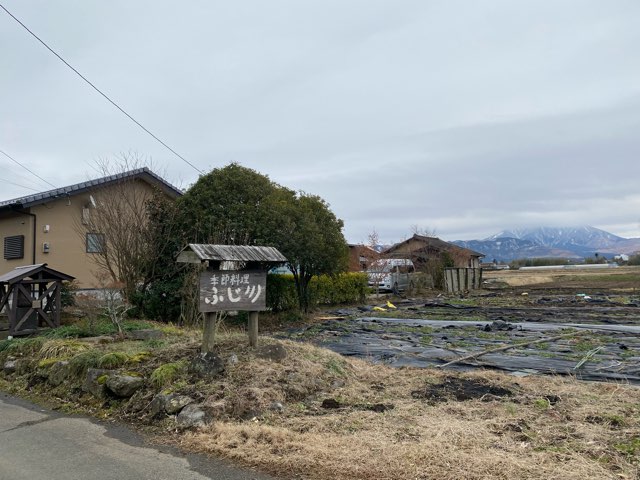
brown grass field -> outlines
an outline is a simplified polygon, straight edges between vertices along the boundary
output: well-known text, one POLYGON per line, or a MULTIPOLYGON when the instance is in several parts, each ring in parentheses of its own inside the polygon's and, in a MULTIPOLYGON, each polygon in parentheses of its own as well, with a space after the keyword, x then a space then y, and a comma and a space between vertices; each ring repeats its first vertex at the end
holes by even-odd
MULTIPOLYGON (((204 429, 176 437, 175 441, 186 450, 220 455, 286 478, 328 479, 638 479, 640 450, 640 393, 637 388, 621 384, 587 383, 565 378, 535 377, 517 378, 493 372, 463 374, 431 369, 394 369, 361 361, 342 358, 331 352, 308 345, 284 341, 290 356, 282 363, 260 361, 245 364, 229 375, 235 386, 241 385, 259 415, 241 421, 232 418, 220 419, 204 429), (301 395, 313 394, 296 400, 286 380, 294 375, 301 395), (266 412, 271 401, 283 401, 284 413, 266 412), (329 398, 337 400, 340 409, 324 409, 321 402, 329 398), (471 389, 459 396, 454 384, 460 382, 471 389), (435 395, 420 395, 427 390, 435 395)), ((246 412, 249 407, 244 405, 238 410, 246 412)))

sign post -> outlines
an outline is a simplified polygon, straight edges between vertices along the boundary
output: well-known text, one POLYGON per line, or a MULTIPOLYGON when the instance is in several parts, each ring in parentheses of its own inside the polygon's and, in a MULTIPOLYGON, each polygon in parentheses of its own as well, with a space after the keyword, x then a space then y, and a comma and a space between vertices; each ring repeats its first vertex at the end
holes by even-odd
POLYGON ((199 309, 205 316, 204 334, 202 349, 203 353, 210 351, 213 347, 215 334, 215 313, 221 311, 249 311, 249 323, 248 328, 249 342, 252 347, 257 346, 258 336, 258 312, 266 310, 266 271, 207 270, 201 273, 200 280, 199 309))
POLYGON ((258 316, 260 311, 266 310, 266 284, 267 272, 271 267, 287 262, 286 258, 274 247, 217 245, 203 244, 190 244, 179 253, 177 260, 180 263, 206 264, 208 268, 201 273, 199 280, 199 310, 204 314, 204 322, 202 352, 206 353, 214 351, 216 313, 222 311, 249 311, 248 332, 250 346, 255 347, 258 342, 258 316))

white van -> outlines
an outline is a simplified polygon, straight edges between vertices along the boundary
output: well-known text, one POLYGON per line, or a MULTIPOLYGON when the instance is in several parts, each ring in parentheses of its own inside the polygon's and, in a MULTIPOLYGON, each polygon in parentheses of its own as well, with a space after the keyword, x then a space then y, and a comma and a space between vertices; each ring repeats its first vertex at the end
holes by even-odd
POLYGON ((368 285, 381 291, 388 291, 399 292, 407 289, 413 287, 413 280, 415 269, 413 262, 409 259, 400 258, 398 259, 380 259, 372 263, 367 270, 368 280, 368 285))

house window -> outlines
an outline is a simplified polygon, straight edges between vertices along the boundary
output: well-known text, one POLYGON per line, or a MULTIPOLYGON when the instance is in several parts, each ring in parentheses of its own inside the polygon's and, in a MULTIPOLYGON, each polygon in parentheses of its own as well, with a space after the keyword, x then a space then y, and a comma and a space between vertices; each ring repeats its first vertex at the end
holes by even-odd
POLYGON ((104 234, 96 233, 86 233, 86 253, 103 253, 105 248, 105 239, 104 234))
POLYGON ((4 259, 22 259, 24 256, 24 235, 17 235, 15 236, 9 236, 4 238, 4 259))

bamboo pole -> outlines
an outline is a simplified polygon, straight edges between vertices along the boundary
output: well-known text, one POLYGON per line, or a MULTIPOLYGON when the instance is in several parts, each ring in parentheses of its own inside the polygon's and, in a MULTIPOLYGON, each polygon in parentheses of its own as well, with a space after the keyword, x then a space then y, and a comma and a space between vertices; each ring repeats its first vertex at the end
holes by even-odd
POLYGON ((444 368, 459 363, 474 359, 487 354, 503 351, 519 347, 542 343, 555 341, 564 338, 573 337, 584 334, 586 332, 574 332, 545 338, 530 341, 522 342, 515 344, 498 347, 493 348, 467 355, 456 359, 441 365, 438 365, 437 368, 444 368))

